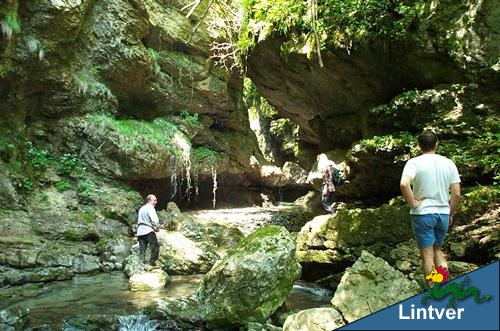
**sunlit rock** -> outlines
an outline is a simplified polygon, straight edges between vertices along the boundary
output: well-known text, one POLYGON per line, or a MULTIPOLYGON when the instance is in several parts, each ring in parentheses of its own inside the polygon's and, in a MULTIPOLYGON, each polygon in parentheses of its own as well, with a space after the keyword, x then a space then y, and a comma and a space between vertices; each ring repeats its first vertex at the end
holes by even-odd
POLYGON ((283 326, 283 331, 299 331, 303 330, 312 331, 330 331, 345 325, 341 314, 335 308, 315 308, 311 309, 303 310, 295 314, 288 316, 283 326))
POLYGON ((132 275, 129 280, 130 291, 147 291, 159 289, 165 287, 169 279, 168 275, 164 270, 158 270, 139 272, 132 275))
POLYGON ((213 249, 206 249, 205 248, 189 238, 185 237, 182 233, 162 231, 158 234, 160 246, 160 255, 158 261, 162 268, 172 274, 182 274, 186 275, 198 273, 204 273, 208 272, 218 258, 218 256, 213 249))
POLYGON ((336 308, 340 310, 345 320, 350 323, 361 318, 409 298, 422 292, 421 288, 416 281, 410 281, 399 271, 390 266, 386 261, 363 250, 363 253, 353 266, 345 272, 331 302, 336 308))
POLYGON ((243 325, 247 322, 254 322, 263 323, 284 301, 291 291, 294 283, 300 276, 301 268, 295 257, 295 242, 292 235, 282 226, 267 226, 254 232, 247 237, 233 250, 229 252, 227 256, 217 262, 211 270, 207 273, 197 294, 202 313, 209 324, 215 328, 230 325, 243 325))

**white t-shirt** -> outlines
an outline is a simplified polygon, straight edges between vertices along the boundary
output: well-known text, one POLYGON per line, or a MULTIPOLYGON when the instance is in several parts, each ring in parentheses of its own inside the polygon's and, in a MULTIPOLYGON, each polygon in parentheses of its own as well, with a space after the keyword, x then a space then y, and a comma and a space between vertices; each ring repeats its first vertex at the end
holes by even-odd
POLYGON ((437 213, 442 214, 449 214, 450 210, 449 201, 449 195, 450 184, 459 183, 460 179, 457 167, 453 161, 443 156, 436 154, 423 154, 408 161, 405 166, 402 173, 402 177, 409 176, 412 180, 413 194, 416 199, 424 199, 417 209, 411 209, 410 214, 420 215, 437 213))

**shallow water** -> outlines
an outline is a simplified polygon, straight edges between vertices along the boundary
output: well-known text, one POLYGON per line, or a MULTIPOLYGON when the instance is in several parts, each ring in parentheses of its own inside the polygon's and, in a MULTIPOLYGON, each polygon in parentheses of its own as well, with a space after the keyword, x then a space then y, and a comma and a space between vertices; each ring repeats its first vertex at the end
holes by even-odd
MULTIPOLYGON (((76 276, 71 280, 44 284, 35 289, 34 285, 0 289, 0 297, 4 298, 0 304, 0 309, 14 306, 30 308, 30 318, 28 327, 34 327, 46 324, 56 328, 62 327, 63 321, 80 315, 95 314, 121 315, 134 314, 157 300, 167 297, 172 298, 178 298, 195 294, 204 275, 180 276, 171 276, 168 285, 160 290, 144 292, 133 292, 128 289, 128 278, 121 272, 99 274, 92 276, 76 276)), ((304 309, 331 305, 330 302, 332 295, 329 291, 312 286, 307 283, 299 281, 294 286, 290 295, 285 302, 286 310, 304 309)))

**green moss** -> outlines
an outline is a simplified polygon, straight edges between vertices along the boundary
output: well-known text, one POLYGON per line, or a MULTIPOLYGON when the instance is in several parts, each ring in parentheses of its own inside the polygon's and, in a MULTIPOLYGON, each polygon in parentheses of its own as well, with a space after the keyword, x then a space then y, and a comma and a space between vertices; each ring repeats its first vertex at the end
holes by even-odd
POLYGON ((83 241, 85 238, 86 234, 81 231, 75 230, 67 230, 61 234, 62 238, 66 240, 78 242, 83 241))
POLYGON ((329 238, 341 242, 343 246, 348 247, 354 245, 370 245, 375 243, 375 240, 388 243, 398 243, 412 238, 412 231, 408 207, 397 205, 384 205, 378 208, 339 210, 335 218, 335 222, 337 222, 338 232, 335 238, 329 238))
POLYGON ((176 125, 164 118, 158 118, 151 122, 128 119, 123 120, 115 119, 106 114, 93 114, 91 121, 97 126, 102 126, 110 128, 118 133, 120 137, 120 147, 125 151, 139 151, 145 155, 149 153, 155 153, 162 149, 168 148, 171 155, 177 160, 182 160, 183 156, 190 147, 190 142, 183 133, 176 125))
POLYGON ((208 147, 203 146, 201 147, 197 147, 191 150, 191 161, 193 166, 195 170, 211 170, 211 168, 217 169, 218 165, 225 161, 227 158, 224 154, 216 151, 208 147))

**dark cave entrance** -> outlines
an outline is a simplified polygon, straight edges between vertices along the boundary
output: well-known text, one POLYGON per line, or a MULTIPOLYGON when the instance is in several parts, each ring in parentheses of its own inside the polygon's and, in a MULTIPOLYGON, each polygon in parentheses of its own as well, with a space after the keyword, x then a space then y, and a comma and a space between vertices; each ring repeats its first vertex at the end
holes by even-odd
POLYGON ((127 184, 139 192, 144 199, 149 194, 155 194, 158 199, 157 210, 165 209, 168 202, 174 202, 182 211, 208 209, 240 208, 256 206, 262 206, 266 200, 276 204, 282 201, 291 202, 306 194, 310 189, 298 186, 294 186, 275 188, 270 188, 262 186, 254 186, 230 185, 233 181, 228 178, 221 178, 219 177, 217 181, 217 188, 215 192, 215 208, 214 205, 214 184, 212 178, 204 179, 199 179, 192 182, 189 192, 186 189, 186 184, 185 180, 175 185, 172 184, 170 178, 148 179, 141 179, 128 181, 127 184))

